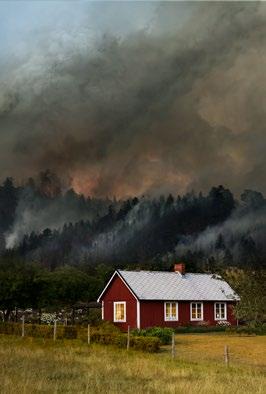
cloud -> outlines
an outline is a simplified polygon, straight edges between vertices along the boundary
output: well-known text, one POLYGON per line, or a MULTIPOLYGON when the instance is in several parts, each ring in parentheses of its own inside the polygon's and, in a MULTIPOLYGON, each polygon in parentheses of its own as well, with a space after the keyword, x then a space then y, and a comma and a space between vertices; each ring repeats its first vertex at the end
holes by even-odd
POLYGON ((123 4, 122 14, 128 22, 133 14, 135 22, 127 23, 118 17, 119 4, 104 4, 82 7, 84 12, 76 11, 77 18, 73 22, 69 17, 71 6, 64 8, 62 21, 54 24, 55 18, 49 24, 49 17, 38 30, 35 25, 28 42, 18 57, 9 54, 1 66, 0 83, 0 117, 1 139, 0 154, 2 177, 9 175, 22 179, 48 167, 62 175, 71 177, 75 190, 97 196, 120 196, 168 193, 181 193, 192 188, 206 191, 214 184, 225 184, 237 192, 245 188, 257 188, 266 192, 265 165, 265 111, 263 105, 266 89, 263 71, 266 65, 266 58, 264 54, 266 7, 264 3, 178 3, 149 5, 123 4))

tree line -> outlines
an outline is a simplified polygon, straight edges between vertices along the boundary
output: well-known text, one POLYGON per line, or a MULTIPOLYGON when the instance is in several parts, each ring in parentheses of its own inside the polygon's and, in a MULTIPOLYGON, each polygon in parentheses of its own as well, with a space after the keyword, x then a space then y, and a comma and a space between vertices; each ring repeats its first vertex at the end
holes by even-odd
MULTIPOLYGON (((78 303, 83 302, 86 304, 90 301, 95 301, 99 295, 99 292, 105 281, 105 272, 100 270, 93 272, 88 272, 69 266, 60 267, 51 271, 37 263, 23 261, 11 256, 0 259, 0 309, 3 314, 3 320, 6 321, 10 320, 12 312, 31 308, 37 311, 41 314, 42 310, 56 312, 62 309, 68 309, 72 311, 72 323, 74 320, 75 312, 75 308, 78 308, 78 303)), ((13 316, 13 320, 17 317, 13 316)))

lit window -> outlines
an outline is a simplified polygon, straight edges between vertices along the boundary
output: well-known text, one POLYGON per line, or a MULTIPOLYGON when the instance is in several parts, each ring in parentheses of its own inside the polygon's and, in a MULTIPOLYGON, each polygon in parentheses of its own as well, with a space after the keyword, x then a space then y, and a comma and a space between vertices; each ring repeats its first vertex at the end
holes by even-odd
POLYGON ((203 303, 199 302, 199 303, 192 302, 194 303, 191 303, 191 307, 190 311, 191 316, 190 317, 192 321, 195 320, 203 320, 203 303))
POLYGON ((178 304, 175 302, 165 302, 165 321, 177 321, 178 319, 178 304))
POLYGON ((126 302, 114 302, 114 322, 126 322, 126 302))
POLYGON ((215 303, 215 320, 226 320, 227 318, 226 307, 226 303, 215 303))

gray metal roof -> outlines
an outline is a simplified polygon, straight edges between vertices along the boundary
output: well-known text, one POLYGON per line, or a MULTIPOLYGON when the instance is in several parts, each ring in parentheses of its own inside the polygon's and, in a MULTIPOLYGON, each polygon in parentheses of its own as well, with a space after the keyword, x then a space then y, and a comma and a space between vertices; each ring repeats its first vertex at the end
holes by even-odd
POLYGON ((239 298, 227 282, 224 281, 220 276, 212 274, 187 273, 184 275, 174 272, 148 271, 130 271, 118 270, 118 272, 131 289, 140 300, 176 300, 199 301, 221 301, 238 300, 239 298))

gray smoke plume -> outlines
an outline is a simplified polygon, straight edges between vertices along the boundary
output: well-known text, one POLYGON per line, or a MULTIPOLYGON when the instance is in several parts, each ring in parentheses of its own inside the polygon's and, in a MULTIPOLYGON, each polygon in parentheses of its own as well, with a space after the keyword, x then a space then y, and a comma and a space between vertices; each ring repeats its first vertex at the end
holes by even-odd
POLYGON ((178 243, 175 252, 177 255, 182 256, 189 252, 195 253, 203 252, 205 256, 213 256, 217 259, 224 258, 225 249, 229 250, 234 261, 241 261, 241 241, 247 239, 252 239, 261 257, 266 255, 265 235, 266 229, 266 211, 265 206, 255 211, 245 212, 240 208, 236 209, 230 218, 223 223, 219 225, 209 227, 201 233, 194 236, 187 237, 178 243), (222 247, 218 247, 217 243, 221 238, 222 242, 222 247))
POLYGON ((23 38, 13 37, 8 48, 0 41, 3 51, 0 63, 0 79, 1 177, 11 175, 22 180, 48 167, 54 169, 58 174, 72 179, 72 186, 77 191, 96 196, 120 196, 184 192, 193 188, 206 191, 214 184, 225 184, 236 192, 248 187, 266 192, 265 163, 265 112, 263 102, 266 91, 264 72, 266 64, 266 3, 260 3, 122 3, 72 3, 56 4, 53 8, 40 2, 41 5, 27 6, 23 12, 29 12, 27 30, 17 15, 23 38))

